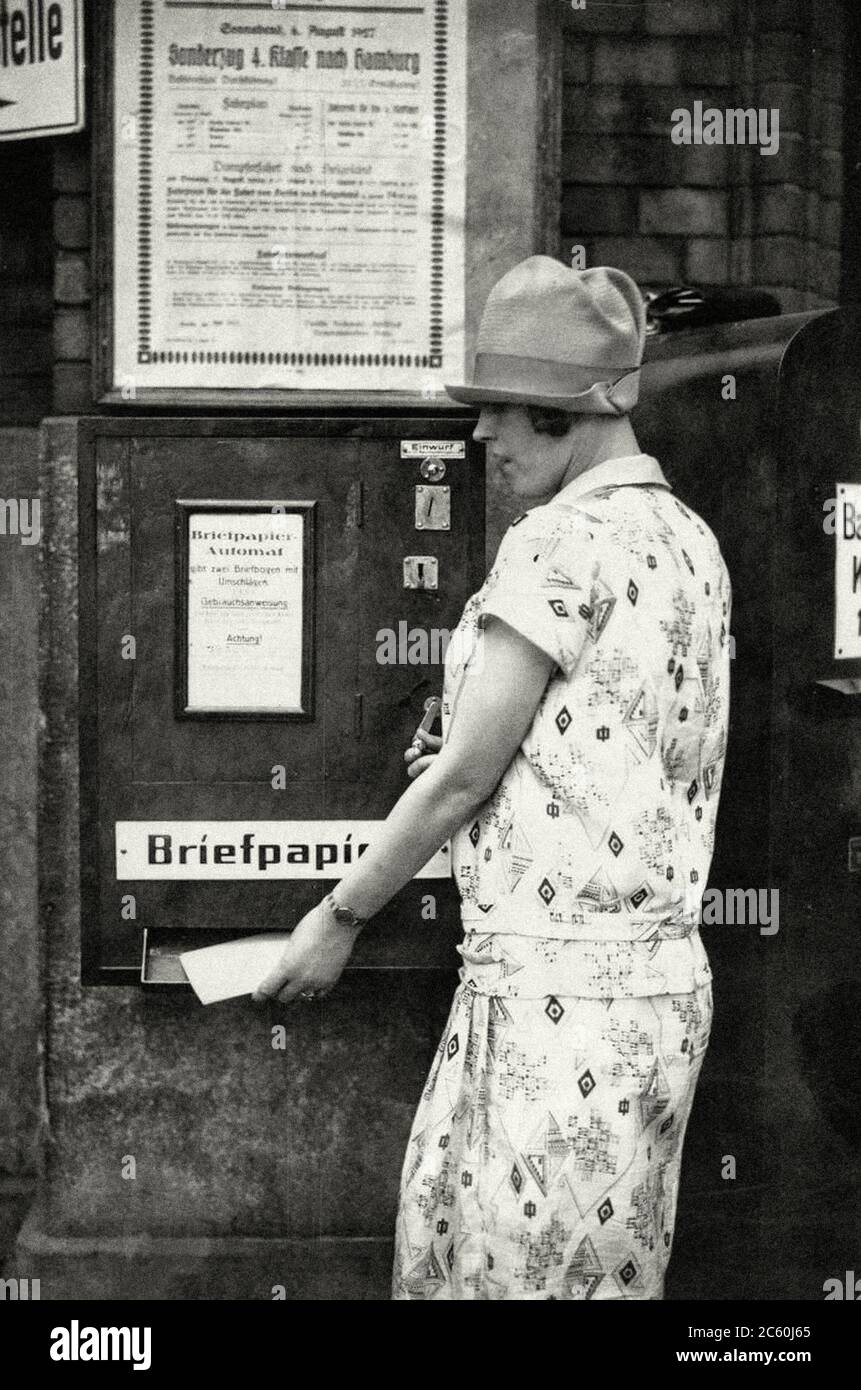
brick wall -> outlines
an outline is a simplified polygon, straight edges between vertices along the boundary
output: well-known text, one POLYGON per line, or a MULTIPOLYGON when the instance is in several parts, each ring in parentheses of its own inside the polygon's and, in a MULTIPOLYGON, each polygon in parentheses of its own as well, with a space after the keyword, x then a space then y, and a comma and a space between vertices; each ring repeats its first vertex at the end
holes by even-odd
MULTIPOLYGON (((560 0, 565 43, 562 109, 562 197, 559 253, 568 260, 572 244, 584 244, 588 263, 619 264, 642 282, 755 285, 775 290, 786 312, 836 302, 839 295, 843 25, 840 0, 647 0, 644 4, 605 3, 574 11, 569 0, 560 0), (695 99, 722 110, 731 106, 780 108, 780 150, 771 158, 745 147, 672 145, 669 115, 676 106, 691 109, 695 99)), ((30 423, 47 414, 91 410, 90 136, 54 140, 0 146, 0 422, 30 423)))
POLYGON ((91 254, 90 139, 87 132, 55 143, 53 174, 53 221, 55 252, 54 277, 54 414, 72 413, 92 408, 91 372, 91 254))
POLYGON ((843 20, 841 0, 647 0, 644 4, 596 4, 577 11, 565 0, 561 253, 568 260, 573 244, 585 246, 587 264, 613 263, 648 284, 754 285, 775 291, 785 312, 836 302, 839 295, 843 20), (746 146, 676 145, 670 140, 671 112, 676 108, 693 109, 695 99, 715 108, 779 109, 780 151, 770 157, 746 146))
POLYGON ((49 140, 0 143, 0 425, 34 424, 50 414, 91 409, 90 274, 90 139, 86 135, 49 140))
POLYGON ((0 142, 0 424, 34 424, 50 409, 52 360, 52 247, 50 221, 50 184, 51 150, 43 141, 0 142))

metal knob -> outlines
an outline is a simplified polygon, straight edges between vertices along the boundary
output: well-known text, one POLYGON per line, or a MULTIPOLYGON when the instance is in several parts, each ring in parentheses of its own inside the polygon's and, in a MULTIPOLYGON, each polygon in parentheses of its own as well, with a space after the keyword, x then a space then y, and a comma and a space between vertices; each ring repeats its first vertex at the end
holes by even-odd
POLYGON ((429 456, 423 459, 420 466, 420 471, 421 475, 426 481, 433 482, 439 482, 445 477, 447 470, 445 462, 440 459, 429 456))

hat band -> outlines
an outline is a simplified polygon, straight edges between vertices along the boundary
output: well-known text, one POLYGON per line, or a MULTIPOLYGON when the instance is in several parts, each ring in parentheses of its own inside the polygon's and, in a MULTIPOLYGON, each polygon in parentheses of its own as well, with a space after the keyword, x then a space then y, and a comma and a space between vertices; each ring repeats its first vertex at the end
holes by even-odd
POLYGON ((567 397, 587 391, 598 382, 611 381, 623 375, 639 370, 639 364, 631 366, 588 365, 515 355, 492 353, 478 353, 475 358, 472 387, 521 393, 567 397))

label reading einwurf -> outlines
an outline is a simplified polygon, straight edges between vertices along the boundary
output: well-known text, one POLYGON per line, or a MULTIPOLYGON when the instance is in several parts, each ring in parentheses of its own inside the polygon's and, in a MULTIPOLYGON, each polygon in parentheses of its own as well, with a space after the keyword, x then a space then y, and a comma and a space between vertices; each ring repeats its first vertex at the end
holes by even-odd
POLYGON ((429 457, 441 459, 464 459, 466 455, 466 444, 464 440, 401 440, 401 458, 405 460, 429 457))

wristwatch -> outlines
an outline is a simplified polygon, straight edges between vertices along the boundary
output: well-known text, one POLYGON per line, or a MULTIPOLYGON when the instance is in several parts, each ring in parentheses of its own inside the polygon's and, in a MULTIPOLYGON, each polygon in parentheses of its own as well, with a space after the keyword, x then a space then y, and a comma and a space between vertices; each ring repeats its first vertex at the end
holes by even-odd
POLYGON ((331 892, 326 898, 325 902, 338 924, 360 931, 366 924, 366 919, 359 918, 351 908, 339 905, 331 892))

